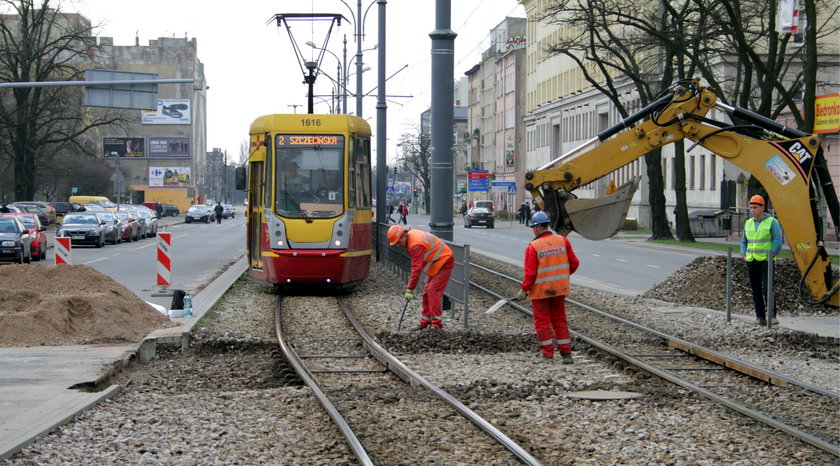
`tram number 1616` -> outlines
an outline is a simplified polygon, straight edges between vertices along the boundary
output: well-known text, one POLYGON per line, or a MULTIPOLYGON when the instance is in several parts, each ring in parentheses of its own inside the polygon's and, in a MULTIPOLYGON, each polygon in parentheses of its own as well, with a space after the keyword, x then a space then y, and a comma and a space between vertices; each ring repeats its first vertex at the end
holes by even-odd
POLYGON ((300 120, 302 126, 308 127, 317 126, 321 126, 321 120, 317 118, 305 118, 300 120))

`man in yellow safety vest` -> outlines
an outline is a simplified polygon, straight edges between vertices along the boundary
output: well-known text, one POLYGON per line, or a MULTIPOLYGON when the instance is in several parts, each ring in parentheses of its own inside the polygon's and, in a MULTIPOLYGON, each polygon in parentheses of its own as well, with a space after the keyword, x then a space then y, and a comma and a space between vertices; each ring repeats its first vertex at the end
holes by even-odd
MULTIPOLYGON (((766 299, 768 287, 768 253, 775 259, 782 247, 782 232, 779 222, 773 217, 766 214, 766 207, 764 198, 759 195, 755 195, 750 198, 749 204, 751 215, 745 222, 741 245, 741 252, 745 257, 750 285, 758 324, 766 326, 766 299)), ((777 324, 778 320, 773 316, 773 323, 777 324)))

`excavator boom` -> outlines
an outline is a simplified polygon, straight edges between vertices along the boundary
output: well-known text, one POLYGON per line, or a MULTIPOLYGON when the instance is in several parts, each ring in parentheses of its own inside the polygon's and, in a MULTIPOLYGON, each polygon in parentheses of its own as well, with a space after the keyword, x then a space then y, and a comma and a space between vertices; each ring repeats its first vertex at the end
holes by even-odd
POLYGON ((759 181, 769 194, 797 265, 802 273, 801 295, 808 302, 824 302, 840 307, 840 287, 833 277, 830 260, 823 239, 823 213, 828 210, 836 231, 840 231, 840 213, 837 196, 817 137, 783 125, 747 110, 719 103, 711 88, 699 86, 699 80, 681 81, 649 105, 566 154, 536 170, 526 173, 526 188, 551 218, 553 229, 563 235, 573 230, 590 239, 604 239, 613 235, 621 228, 639 180, 633 180, 613 194, 596 199, 578 199, 573 191, 657 149, 683 139, 694 141, 692 148, 699 145, 747 171, 759 181), (710 119, 705 116, 714 107, 750 124, 735 125, 710 119))

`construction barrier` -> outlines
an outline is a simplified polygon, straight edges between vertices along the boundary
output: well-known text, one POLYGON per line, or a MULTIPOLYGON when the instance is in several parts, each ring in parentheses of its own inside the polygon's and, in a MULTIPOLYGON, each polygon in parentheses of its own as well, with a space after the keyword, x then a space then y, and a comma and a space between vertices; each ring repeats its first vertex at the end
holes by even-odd
POLYGON ((171 285, 171 233, 157 233, 157 277, 156 282, 158 286, 165 290, 171 285))
POLYGON ((71 238, 67 237, 56 237, 54 243, 54 259, 56 265, 61 264, 72 265, 72 259, 71 238))

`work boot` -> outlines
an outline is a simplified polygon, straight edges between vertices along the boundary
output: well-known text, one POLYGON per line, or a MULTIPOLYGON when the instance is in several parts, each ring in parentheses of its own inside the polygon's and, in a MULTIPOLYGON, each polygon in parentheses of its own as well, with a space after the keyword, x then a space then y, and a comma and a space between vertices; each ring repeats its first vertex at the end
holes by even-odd
POLYGON ((779 320, 775 317, 773 317, 772 320, 772 324, 775 325, 779 325, 779 320))
POLYGON ((574 362, 571 353, 562 353, 561 356, 562 360, 562 364, 567 364, 565 365, 573 364, 574 362))
POLYGON ((426 328, 426 327, 418 325, 411 328, 410 331, 414 332, 422 330, 426 328))
POLYGON ((554 361, 553 357, 538 356, 536 362, 539 364, 550 364, 554 361))
POLYGON ((756 324, 760 326, 766 326, 767 324, 767 323, 766 319, 762 318, 758 318, 756 321, 756 324))

